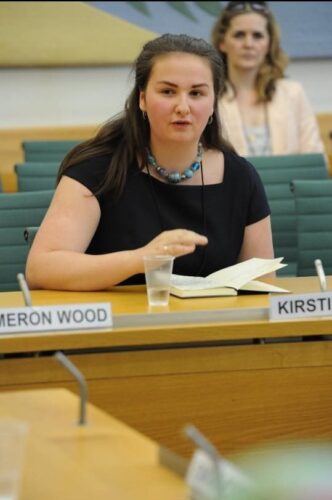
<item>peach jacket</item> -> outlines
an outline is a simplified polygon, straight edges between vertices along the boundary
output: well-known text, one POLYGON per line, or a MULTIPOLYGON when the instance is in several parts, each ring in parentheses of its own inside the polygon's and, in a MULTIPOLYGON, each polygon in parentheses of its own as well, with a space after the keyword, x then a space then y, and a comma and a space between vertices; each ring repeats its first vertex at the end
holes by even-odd
MULTIPOLYGON (((300 83, 286 79, 281 79, 277 81, 275 94, 272 100, 267 105, 267 112, 271 144, 272 150, 272 154, 290 154, 316 152, 324 152, 324 148, 320 136, 318 125, 316 119, 304 90, 300 83)), ((223 134, 232 144, 238 153, 242 156, 248 156, 249 154, 243 130, 241 117, 237 103, 233 96, 233 92, 230 87, 219 101, 219 111, 222 124, 223 134)))

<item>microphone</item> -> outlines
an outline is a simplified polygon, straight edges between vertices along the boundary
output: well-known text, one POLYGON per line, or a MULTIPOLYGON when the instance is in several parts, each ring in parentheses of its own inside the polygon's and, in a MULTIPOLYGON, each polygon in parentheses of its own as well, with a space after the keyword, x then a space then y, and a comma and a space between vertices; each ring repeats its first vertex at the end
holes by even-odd
POLYGON ((212 443, 192 424, 185 426, 184 431, 187 437, 193 441, 199 449, 195 454, 187 473, 188 484, 195 489, 198 497, 217 498, 231 498, 238 493, 251 493, 255 486, 251 480, 238 468, 230 462, 224 459, 212 443), (214 469, 215 481, 211 479, 211 463, 214 469))
POLYGON ((80 401, 79 414, 78 425, 86 425, 87 421, 86 416, 86 404, 88 396, 88 390, 86 381, 83 375, 77 367, 69 360, 67 356, 65 356, 63 352, 57 351, 54 355, 57 360, 66 368, 75 379, 79 385, 80 393, 80 401))
POLYGON ((322 263, 323 262, 319 259, 315 259, 314 263, 316 270, 317 275, 319 280, 321 291, 323 292, 327 291, 327 284, 326 277, 322 263))
POLYGON ((32 307, 32 301, 30 291, 27 283, 25 279, 25 277, 23 273, 18 273, 17 276, 18 283, 23 295, 24 299, 25 305, 29 307, 32 307))
POLYGON ((218 451, 212 443, 192 424, 189 424, 184 427, 184 432, 187 437, 200 449, 209 457, 213 465, 215 471, 215 475, 217 482, 217 494, 221 493, 222 489, 222 479, 220 476, 219 460, 220 462, 221 457, 218 451))
POLYGON ((214 445, 192 424, 187 424, 184 429, 185 435, 194 442, 198 448, 201 448, 210 457, 212 461, 218 461, 221 457, 218 451, 214 445))

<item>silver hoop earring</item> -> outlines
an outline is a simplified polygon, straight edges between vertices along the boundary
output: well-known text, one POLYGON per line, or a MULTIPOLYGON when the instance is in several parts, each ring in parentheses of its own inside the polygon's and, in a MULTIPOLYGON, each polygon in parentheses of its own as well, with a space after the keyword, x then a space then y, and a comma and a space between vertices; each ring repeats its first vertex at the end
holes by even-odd
POLYGON ((208 120, 207 124, 210 125, 212 124, 213 120, 213 115, 211 115, 208 120))
POLYGON ((143 112, 142 110, 143 120, 147 120, 147 114, 144 110, 143 112))

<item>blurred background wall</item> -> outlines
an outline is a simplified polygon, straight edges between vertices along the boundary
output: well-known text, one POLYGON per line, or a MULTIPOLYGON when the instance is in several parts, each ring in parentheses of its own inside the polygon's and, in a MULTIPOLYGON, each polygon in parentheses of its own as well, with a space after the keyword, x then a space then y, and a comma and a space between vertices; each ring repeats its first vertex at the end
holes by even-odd
MULTIPOLYGON (((0 2, 0 128, 64 125, 95 124, 102 122, 121 109, 131 86, 130 66, 145 42, 163 32, 182 32, 209 39, 212 26, 223 2, 0 2)), ((291 58, 286 74, 302 83, 310 99, 315 112, 332 112, 332 2, 272 2, 268 2, 281 28, 283 47, 291 58)))

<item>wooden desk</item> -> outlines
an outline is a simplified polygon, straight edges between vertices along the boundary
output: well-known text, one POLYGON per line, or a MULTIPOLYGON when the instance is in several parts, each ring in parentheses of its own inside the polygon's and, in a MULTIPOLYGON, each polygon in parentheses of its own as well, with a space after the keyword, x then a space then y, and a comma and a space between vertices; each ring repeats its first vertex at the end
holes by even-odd
POLYGON ((118 421, 90 404, 87 409, 88 421, 86 426, 77 426, 78 398, 66 389, 36 390, 35 391, 9 392, 0 394, 0 418, 17 418, 28 422, 29 427, 20 500, 113 500, 167 500, 171 499, 182 500, 188 498, 186 485, 180 477, 160 465, 158 457, 159 447, 154 442, 118 421))
MULTIPOLYGON (((88 381, 90 401, 162 444, 183 455, 189 455, 194 447, 180 434, 184 424, 192 422, 199 428, 226 454, 260 443, 281 438, 302 439, 316 437, 332 438, 332 342, 328 340, 302 341, 303 337, 332 335, 332 317, 279 322, 269 321, 267 317, 268 295, 262 295, 184 300, 171 297, 168 312, 148 312, 144 287, 127 287, 109 292, 81 293, 42 291, 32 292, 33 304, 46 304, 112 301, 115 326, 108 331, 70 332, 5 335, 0 336, 0 351, 12 356, 23 352, 25 357, 7 358, 0 360, 0 390, 62 386, 77 392, 76 385, 68 374, 52 357, 55 350, 64 350, 84 374, 88 381), (260 339, 268 339, 270 343, 259 344, 260 339)), ((318 291, 318 278, 279 278, 276 283, 295 292, 318 291)), ((17 306, 24 304, 19 292, 0 293, 0 307, 17 306)), ((331 289, 332 278, 328 278, 331 289)))

